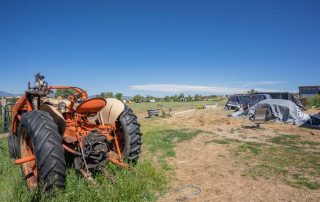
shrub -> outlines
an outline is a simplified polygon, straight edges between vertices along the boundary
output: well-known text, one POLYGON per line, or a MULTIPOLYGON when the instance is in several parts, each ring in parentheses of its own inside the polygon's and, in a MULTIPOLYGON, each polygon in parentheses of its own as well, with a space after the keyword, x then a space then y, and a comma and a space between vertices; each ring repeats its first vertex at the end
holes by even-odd
POLYGON ((318 94, 319 95, 312 96, 307 98, 307 107, 310 108, 314 106, 317 108, 320 108, 320 95, 318 94))

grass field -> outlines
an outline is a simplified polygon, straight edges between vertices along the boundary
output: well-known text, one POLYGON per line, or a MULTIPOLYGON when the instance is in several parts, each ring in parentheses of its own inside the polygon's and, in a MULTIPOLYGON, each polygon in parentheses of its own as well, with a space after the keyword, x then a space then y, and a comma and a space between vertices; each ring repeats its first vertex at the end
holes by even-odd
MULTIPOLYGON (((143 142, 141 160, 135 167, 134 171, 127 171, 108 163, 108 169, 115 179, 115 185, 101 174, 95 176, 99 184, 97 188, 90 184, 72 168, 68 168, 67 185, 65 189, 58 190, 53 198, 46 196, 42 190, 32 193, 27 190, 24 181, 21 176, 19 167, 13 165, 13 161, 8 157, 8 149, 6 140, 2 140, 0 151, 0 198, 4 201, 156 201, 170 191, 177 181, 177 173, 181 174, 184 178, 178 178, 178 182, 184 185, 190 183, 185 178, 191 175, 197 183, 205 187, 204 190, 210 190, 217 185, 216 190, 223 189, 223 193, 228 193, 235 196, 234 191, 228 184, 245 182, 245 185, 259 186, 260 179, 267 180, 265 189, 270 187, 269 191, 279 182, 286 185, 285 189, 278 192, 285 193, 286 189, 294 188, 294 193, 298 192, 307 196, 320 190, 320 144, 317 136, 303 134, 304 130, 282 125, 276 130, 271 128, 278 125, 264 125, 264 130, 247 130, 240 127, 244 120, 228 118, 222 109, 198 110, 169 118, 162 118, 140 119, 143 142), (274 132, 279 130, 288 131, 298 130, 297 133, 290 132, 286 133, 274 132), (241 181, 234 181, 237 174, 241 177, 241 181), (213 184, 207 183, 215 180, 213 184)), ((173 108, 177 111, 204 104, 224 106, 224 101, 209 101, 207 102, 199 102, 145 103, 129 104, 136 113, 145 113, 147 109, 154 108, 161 104, 163 108, 173 108)), ((201 196, 203 200, 214 201, 220 192, 209 192, 201 196)), ((242 190, 245 195, 255 197, 249 187, 247 191, 242 190)), ((270 197, 267 193, 263 191, 258 196, 270 197)), ((173 201, 178 198, 170 198, 166 201, 173 201)), ((232 198, 236 202, 240 198, 232 198)), ((270 198, 275 201, 280 198, 270 198)))

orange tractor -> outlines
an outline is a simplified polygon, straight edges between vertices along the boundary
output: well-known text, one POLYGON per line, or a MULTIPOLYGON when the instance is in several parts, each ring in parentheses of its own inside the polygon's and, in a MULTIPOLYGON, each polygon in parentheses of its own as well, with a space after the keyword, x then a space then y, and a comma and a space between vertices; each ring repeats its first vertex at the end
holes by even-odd
POLYGON ((55 187, 60 187, 65 185, 66 172, 66 165, 72 165, 88 180, 95 183, 92 172, 103 172, 107 175, 106 165, 108 161, 124 168, 129 168, 129 163, 137 163, 141 149, 141 137, 140 126, 137 121, 137 117, 133 113, 131 109, 124 105, 121 101, 114 99, 93 98, 89 99, 86 91, 78 87, 66 86, 49 86, 42 75, 36 73, 35 80, 35 86, 31 87, 28 83, 28 89, 12 108, 12 131, 8 138, 9 149, 11 157, 16 159, 14 164, 21 165, 22 174, 29 189, 33 190, 38 187, 41 181, 47 191, 55 187), (57 90, 69 95, 64 98, 55 96, 57 90))

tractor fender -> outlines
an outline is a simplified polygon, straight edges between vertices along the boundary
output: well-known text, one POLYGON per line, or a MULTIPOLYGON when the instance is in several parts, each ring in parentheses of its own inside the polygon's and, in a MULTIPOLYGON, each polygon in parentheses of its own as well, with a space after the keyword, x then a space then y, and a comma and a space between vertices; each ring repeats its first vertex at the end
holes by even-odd
POLYGON ((46 104, 44 104, 39 107, 40 110, 48 112, 51 116, 58 127, 59 131, 60 134, 63 135, 65 131, 66 127, 66 123, 64 118, 61 112, 59 111, 53 106, 46 104))
POLYGON ((99 123, 110 124, 114 124, 123 111, 124 111, 125 107, 124 103, 123 103, 117 99, 113 98, 108 98, 106 99, 107 103, 106 106, 97 114, 98 116, 99 123))

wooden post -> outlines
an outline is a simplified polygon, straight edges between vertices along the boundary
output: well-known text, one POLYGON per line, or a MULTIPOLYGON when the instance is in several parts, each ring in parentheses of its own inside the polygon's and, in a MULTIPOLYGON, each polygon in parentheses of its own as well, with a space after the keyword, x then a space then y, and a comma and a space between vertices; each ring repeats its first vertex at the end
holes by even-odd
POLYGON ((4 124, 5 116, 5 107, 1 106, 1 112, 2 110, 1 115, 2 115, 1 120, 1 132, 4 132, 5 122, 4 124))
POLYGON ((5 112, 6 100, 7 99, 3 98, 0 100, 2 102, 0 103, 1 109, 1 132, 4 132, 4 128, 5 126, 4 127, 5 116, 5 112))

